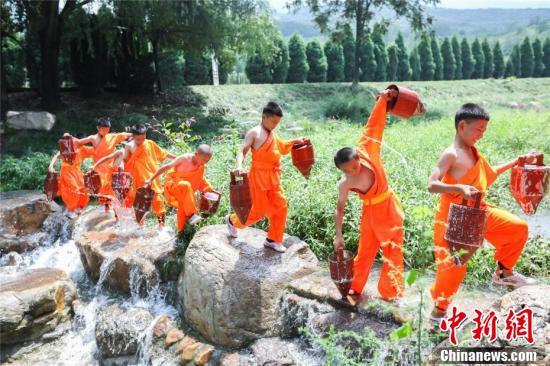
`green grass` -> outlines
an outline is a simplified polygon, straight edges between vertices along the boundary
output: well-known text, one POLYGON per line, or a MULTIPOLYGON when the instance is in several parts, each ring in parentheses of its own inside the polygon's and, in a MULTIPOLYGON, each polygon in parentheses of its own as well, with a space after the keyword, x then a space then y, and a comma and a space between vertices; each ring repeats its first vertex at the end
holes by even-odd
MULTIPOLYGON (((337 100, 341 105, 349 99, 351 105, 371 109, 374 91, 384 88, 388 83, 364 84, 357 95, 350 95, 348 84, 258 85, 198 86, 191 89, 198 97, 192 102, 166 103, 154 106, 136 103, 123 114, 111 114, 118 126, 155 115, 158 120, 197 117, 198 123, 193 128, 214 146, 215 155, 207 168, 207 176, 214 186, 224 194, 218 215, 200 224, 223 223, 223 216, 229 213, 229 170, 235 166, 235 155, 241 140, 243 131, 258 122, 262 105, 269 99, 283 101, 285 114, 278 132, 284 137, 308 136, 314 144, 317 162, 309 180, 305 180, 291 164, 289 157, 283 157, 283 185, 290 205, 286 232, 307 241, 318 257, 324 260, 330 252, 335 232, 333 216, 337 194, 336 185, 341 173, 332 164, 332 157, 339 147, 355 145, 363 128, 361 123, 325 118, 326 105, 337 100)), ((477 146, 492 164, 499 164, 531 150, 543 151, 550 157, 549 111, 543 107, 550 98, 550 79, 519 79, 515 80, 477 80, 449 82, 412 82, 404 84, 420 93, 428 111, 428 116, 407 120, 391 119, 384 136, 383 158, 391 185, 401 200, 405 211, 405 258, 407 267, 433 270, 433 213, 438 197, 427 192, 427 179, 441 151, 451 143, 454 133, 453 115, 456 109, 465 102, 477 102, 486 106, 492 116, 488 130, 477 146)), ((44 156, 27 153, 28 159, 18 166, 17 161, 6 159, 0 165, 2 175, 1 190, 39 188, 45 172, 44 156), (23 180, 27 174, 36 178, 23 180)), ((517 267, 523 273, 549 279, 550 241, 546 238, 531 238, 517 267)), ((346 243, 353 251, 358 244, 361 201, 352 194, 346 212, 344 230, 346 243)), ((508 190, 509 174, 505 172, 489 190, 488 201, 516 213, 521 212, 508 190)), ((472 260, 467 281, 476 283, 488 281, 494 266, 491 249, 484 249, 472 260)), ((48 139, 40 140, 40 145, 30 145, 33 150, 53 149, 57 137, 50 134, 48 139)), ((84 109, 80 116, 103 115, 110 105, 106 102, 100 111, 84 109)), ((86 107, 76 104, 59 116, 75 115, 79 107, 86 107)), ((541 210, 549 210, 550 202, 547 198, 542 204, 541 210)), ((62 119, 55 133, 61 132, 63 123, 69 123, 62 119)), ((32 138, 19 132, 19 139, 32 138)), ((265 228, 265 221, 258 226, 265 228)))

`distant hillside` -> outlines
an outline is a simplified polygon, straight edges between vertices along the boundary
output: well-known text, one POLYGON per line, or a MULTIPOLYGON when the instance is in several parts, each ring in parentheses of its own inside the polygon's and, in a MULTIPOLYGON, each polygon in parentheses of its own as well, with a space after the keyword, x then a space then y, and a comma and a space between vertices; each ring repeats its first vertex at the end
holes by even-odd
MULTIPOLYGON (((442 37, 456 35, 471 38, 478 37, 483 38, 487 37, 491 42, 500 41, 506 54, 519 41, 526 36, 543 38, 550 37, 550 8, 536 9, 463 9, 429 8, 427 12, 435 18, 433 28, 438 35, 442 37)), ((307 38, 313 38, 322 37, 308 10, 303 8, 295 14, 275 13, 275 17, 281 31, 285 37, 298 33, 307 38)), ((414 43, 414 35, 405 20, 399 18, 391 26, 386 37, 388 41, 393 41, 398 31, 403 33, 409 46, 414 43)), ((386 11, 380 15, 386 17, 392 17, 392 12, 386 11)))

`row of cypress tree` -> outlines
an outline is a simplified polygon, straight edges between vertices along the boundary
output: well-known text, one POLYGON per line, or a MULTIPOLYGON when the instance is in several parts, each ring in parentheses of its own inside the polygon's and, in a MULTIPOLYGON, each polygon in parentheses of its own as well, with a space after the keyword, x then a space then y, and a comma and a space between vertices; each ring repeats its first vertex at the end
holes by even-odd
MULTIPOLYGON (((470 43, 465 37, 460 40, 455 36, 441 39, 434 36, 423 35, 417 45, 409 53, 406 48, 402 34, 398 34, 393 44, 387 46, 381 33, 373 32, 365 38, 360 56, 360 81, 447 80, 516 77, 550 77, 550 38, 546 38, 543 43, 538 37, 532 41, 527 37, 513 48, 510 54, 505 58, 499 42, 490 45, 487 39, 480 41, 477 37, 470 43)), ((300 35, 295 34, 288 40, 288 45, 281 39, 276 40, 274 57, 269 61, 258 53, 248 59, 245 71, 250 83, 287 83, 351 81, 355 54, 354 35, 349 34, 339 41, 328 41, 322 46, 319 41, 313 40, 306 44, 300 35)))

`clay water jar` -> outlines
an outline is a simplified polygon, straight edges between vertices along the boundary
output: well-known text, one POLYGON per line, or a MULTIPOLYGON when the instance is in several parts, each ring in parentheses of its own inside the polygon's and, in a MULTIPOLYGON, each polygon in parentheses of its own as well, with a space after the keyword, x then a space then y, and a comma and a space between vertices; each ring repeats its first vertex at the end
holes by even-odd
POLYGON ((409 118, 415 116, 422 115, 425 113, 425 109, 417 93, 407 88, 393 84, 387 87, 387 89, 393 89, 398 91, 398 96, 392 100, 388 102, 387 109, 389 113, 398 117, 405 118, 409 118))
POLYGON ((245 223, 249 215, 252 204, 252 199, 250 189, 249 181, 247 173, 243 173, 243 174, 237 177, 232 171, 230 174, 230 203, 232 208, 236 214, 239 219, 241 223, 245 223))
POLYGON ((58 190, 58 176, 57 172, 48 172, 44 181, 44 192, 48 200, 51 201, 54 199, 57 194, 58 190))
POLYGON ((465 265, 481 246, 483 243, 488 214, 487 210, 480 207, 481 198, 482 194, 477 194, 474 206, 468 206, 468 201, 464 198, 461 204, 452 203, 448 215, 446 231, 444 237, 449 243, 451 252, 455 257, 455 265, 465 265))
POLYGON ((133 205, 136 220, 138 223, 142 223, 142 221, 147 213, 151 209, 152 203, 153 198, 155 193, 150 187, 141 187, 136 190, 136 196, 133 205))
POLYGON ((545 166, 543 162, 544 155, 541 153, 536 155, 536 163, 533 165, 526 165, 525 157, 520 157, 517 165, 512 168, 510 186, 510 190, 513 196, 516 201, 527 215, 533 215, 536 211, 538 206, 547 192, 550 179, 550 166, 545 166))
POLYGON ((121 204, 123 203, 127 195, 131 188, 132 184, 132 177, 130 173, 122 171, 120 169, 116 172, 112 172, 112 177, 111 186, 114 192, 116 197, 121 204))
POLYGON ((198 209, 203 217, 208 217, 214 215, 217 211, 221 198, 221 192, 215 191, 208 192, 202 192, 200 198, 199 205, 198 209))
POLYGON ((293 166, 294 165, 306 179, 309 178, 310 173, 312 167, 315 162, 313 145, 312 145, 310 140, 306 139, 303 144, 295 144, 292 148, 291 153, 293 166))
POLYGON ((329 267, 331 278, 338 289, 343 298, 346 299, 350 289, 353 278, 354 254, 349 251, 340 249, 333 252, 329 255, 329 267))
POLYGON ((102 183, 101 180, 101 176, 95 171, 91 170, 84 175, 84 182, 87 189, 89 190, 90 194, 94 195, 98 194, 101 188, 102 183))
POLYGON ((58 140, 58 143, 61 159, 68 164, 72 164, 76 157, 76 146, 75 139, 71 136, 64 136, 58 140))

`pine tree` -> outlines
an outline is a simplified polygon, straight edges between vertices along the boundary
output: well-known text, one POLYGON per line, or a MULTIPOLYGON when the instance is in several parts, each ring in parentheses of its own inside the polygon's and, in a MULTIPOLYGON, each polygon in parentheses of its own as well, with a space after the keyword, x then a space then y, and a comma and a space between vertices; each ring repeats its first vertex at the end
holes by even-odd
POLYGON ((360 57, 360 64, 361 68, 360 73, 360 81, 374 81, 375 74, 376 70, 376 63, 374 51, 374 46, 369 36, 366 36, 363 42, 360 57))
POLYGON ((401 32, 399 32, 396 38, 395 43, 398 49, 398 63, 397 76, 397 80, 401 81, 410 80, 411 76, 411 72, 409 59, 407 51, 405 46, 403 37, 401 32))
POLYGON ((515 45, 510 56, 510 59, 512 63, 513 68, 513 72, 516 77, 521 77, 521 54, 519 45, 515 45))
POLYGON ((308 72, 308 66, 306 58, 304 42, 300 35, 294 34, 289 40, 288 46, 289 52, 289 66, 287 78, 287 83, 303 83, 306 79, 308 72))
POLYGON ((514 63, 513 65, 512 59, 513 58, 509 57, 506 63, 504 74, 505 79, 506 78, 510 77, 515 76, 514 63))
POLYGON ((463 78, 462 68, 463 68, 462 62, 461 49, 460 45, 456 36, 453 36, 451 43, 452 49, 455 59, 456 68, 455 69, 455 75, 454 79, 458 80, 463 78))
POLYGON ((488 39, 484 39, 481 45, 484 57, 484 78, 490 78, 493 76, 494 64, 493 56, 491 48, 487 40, 488 39))
POLYGON ((374 51, 376 63, 375 81, 385 81, 387 78, 387 70, 388 58, 385 43, 383 39, 382 35, 379 31, 375 30, 373 33, 373 38, 372 38, 374 46, 374 51))
POLYGON ((399 63, 398 55, 399 51, 396 45, 392 45, 388 48, 387 52, 388 56, 387 77, 387 81, 396 81, 397 79, 397 75, 399 63))
POLYGON ((543 47, 543 56, 544 72, 544 76, 546 77, 550 77, 550 38, 546 37, 543 47))
POLYGON ((455 56, 454 56, 451 43, 448 38, 445 38, 441 46, 441 52, 443 67, 443 80, 454 80, 456 73, 456 67, 455 56))
POLYGON ((345 34, 342 44, 344 56, 344 80, 349 82, 353 80, 353 69, 355 62, 355 41, 354 37, 352 33, 348 31, 345 34))
POLYGON ((472 53, 474 60, 474 67, 471 78, 474 79, 479 79, 484 77, 484 64, 485 62, 483 52, 479 41, 476 37, 472 45, 472 53))
POLYGON ((443 78, 443 64, 439 44, 435 36, 431 36, 431 47, 433 59, 435 65, 434 80, 442 80, 443 78))
POLYGON ((420 80, 421 78, 421 72, 420 59, 418 54, 418 50, 416 48, 411 51, 410 57, 409 55, 409 60, 411 71, 411 80, 420 80))
POLYGON ((212 83, 212 80, 210 76, 211 62, 210 58, 205 55, 190 55, 185 57, 184 78, 188 85, 207 85, 212 83))
POLYGON ((496 78, 501 78, 504 76, 505 72, 505 65, 504 58, 500 45, 499 41, 497 41, 494 46, 493 49, 493 60, 494 64, 493 77, 496 78))
POLYGON ((338 43, 331 41, 327 41, 324 46, 324 51, 327 61, 327 82, 340 82, 344 80, 344 55, 342 46, 338 43))
POLYGON ((469 79, 471 78, 474 66, 474 61, 472 57, 469 44, 466 38, 463 38, 461 42, 461 49, 462 71, 462 79, 469 79))
POLYGON ((262 56, 259 51, 256 51, 254 55, 248 59, 245 70, 247 77, 251 84, 260 84, 271 83, 273 79, 272 66, 269 61, 262 56))
POLYGON ((433 60, 433 57, 429 37, 423 35, 421 41, 418 47, 418 53, 420 61, 421 69, 420 76, 421 80, 425 80, 426 81, 434 79, 435 69, 435 64, 433 60))
POLYGON ((322 48, 318 41, 315 40, 308 43, 306 47, 306 54, 309 70, 307 76, 307 82, 326 82, 327 66, 327 61, 322 48))
POLYGON ((288 71, 289 65, 289 59, 288 50, 287 46, 282 38, 277 38, 275 41, 275 52, 273 57, 272 68, 273 72, 272 77, 272 83, 285 83, 287 78, 288 71))
POLYGON ((530 41, 527 35, 521 45, 521 73, 522 77, 532 77, 534 72, 534 65, 535 67, 533 49, 530 41))
POLYGON ((545 69, 543 61, 543 54, 542 43, 537 37, 532 43, 534 59, 534 72, 533 76, 536 77, 542 77, 544 74, 544 69, 545 69))

